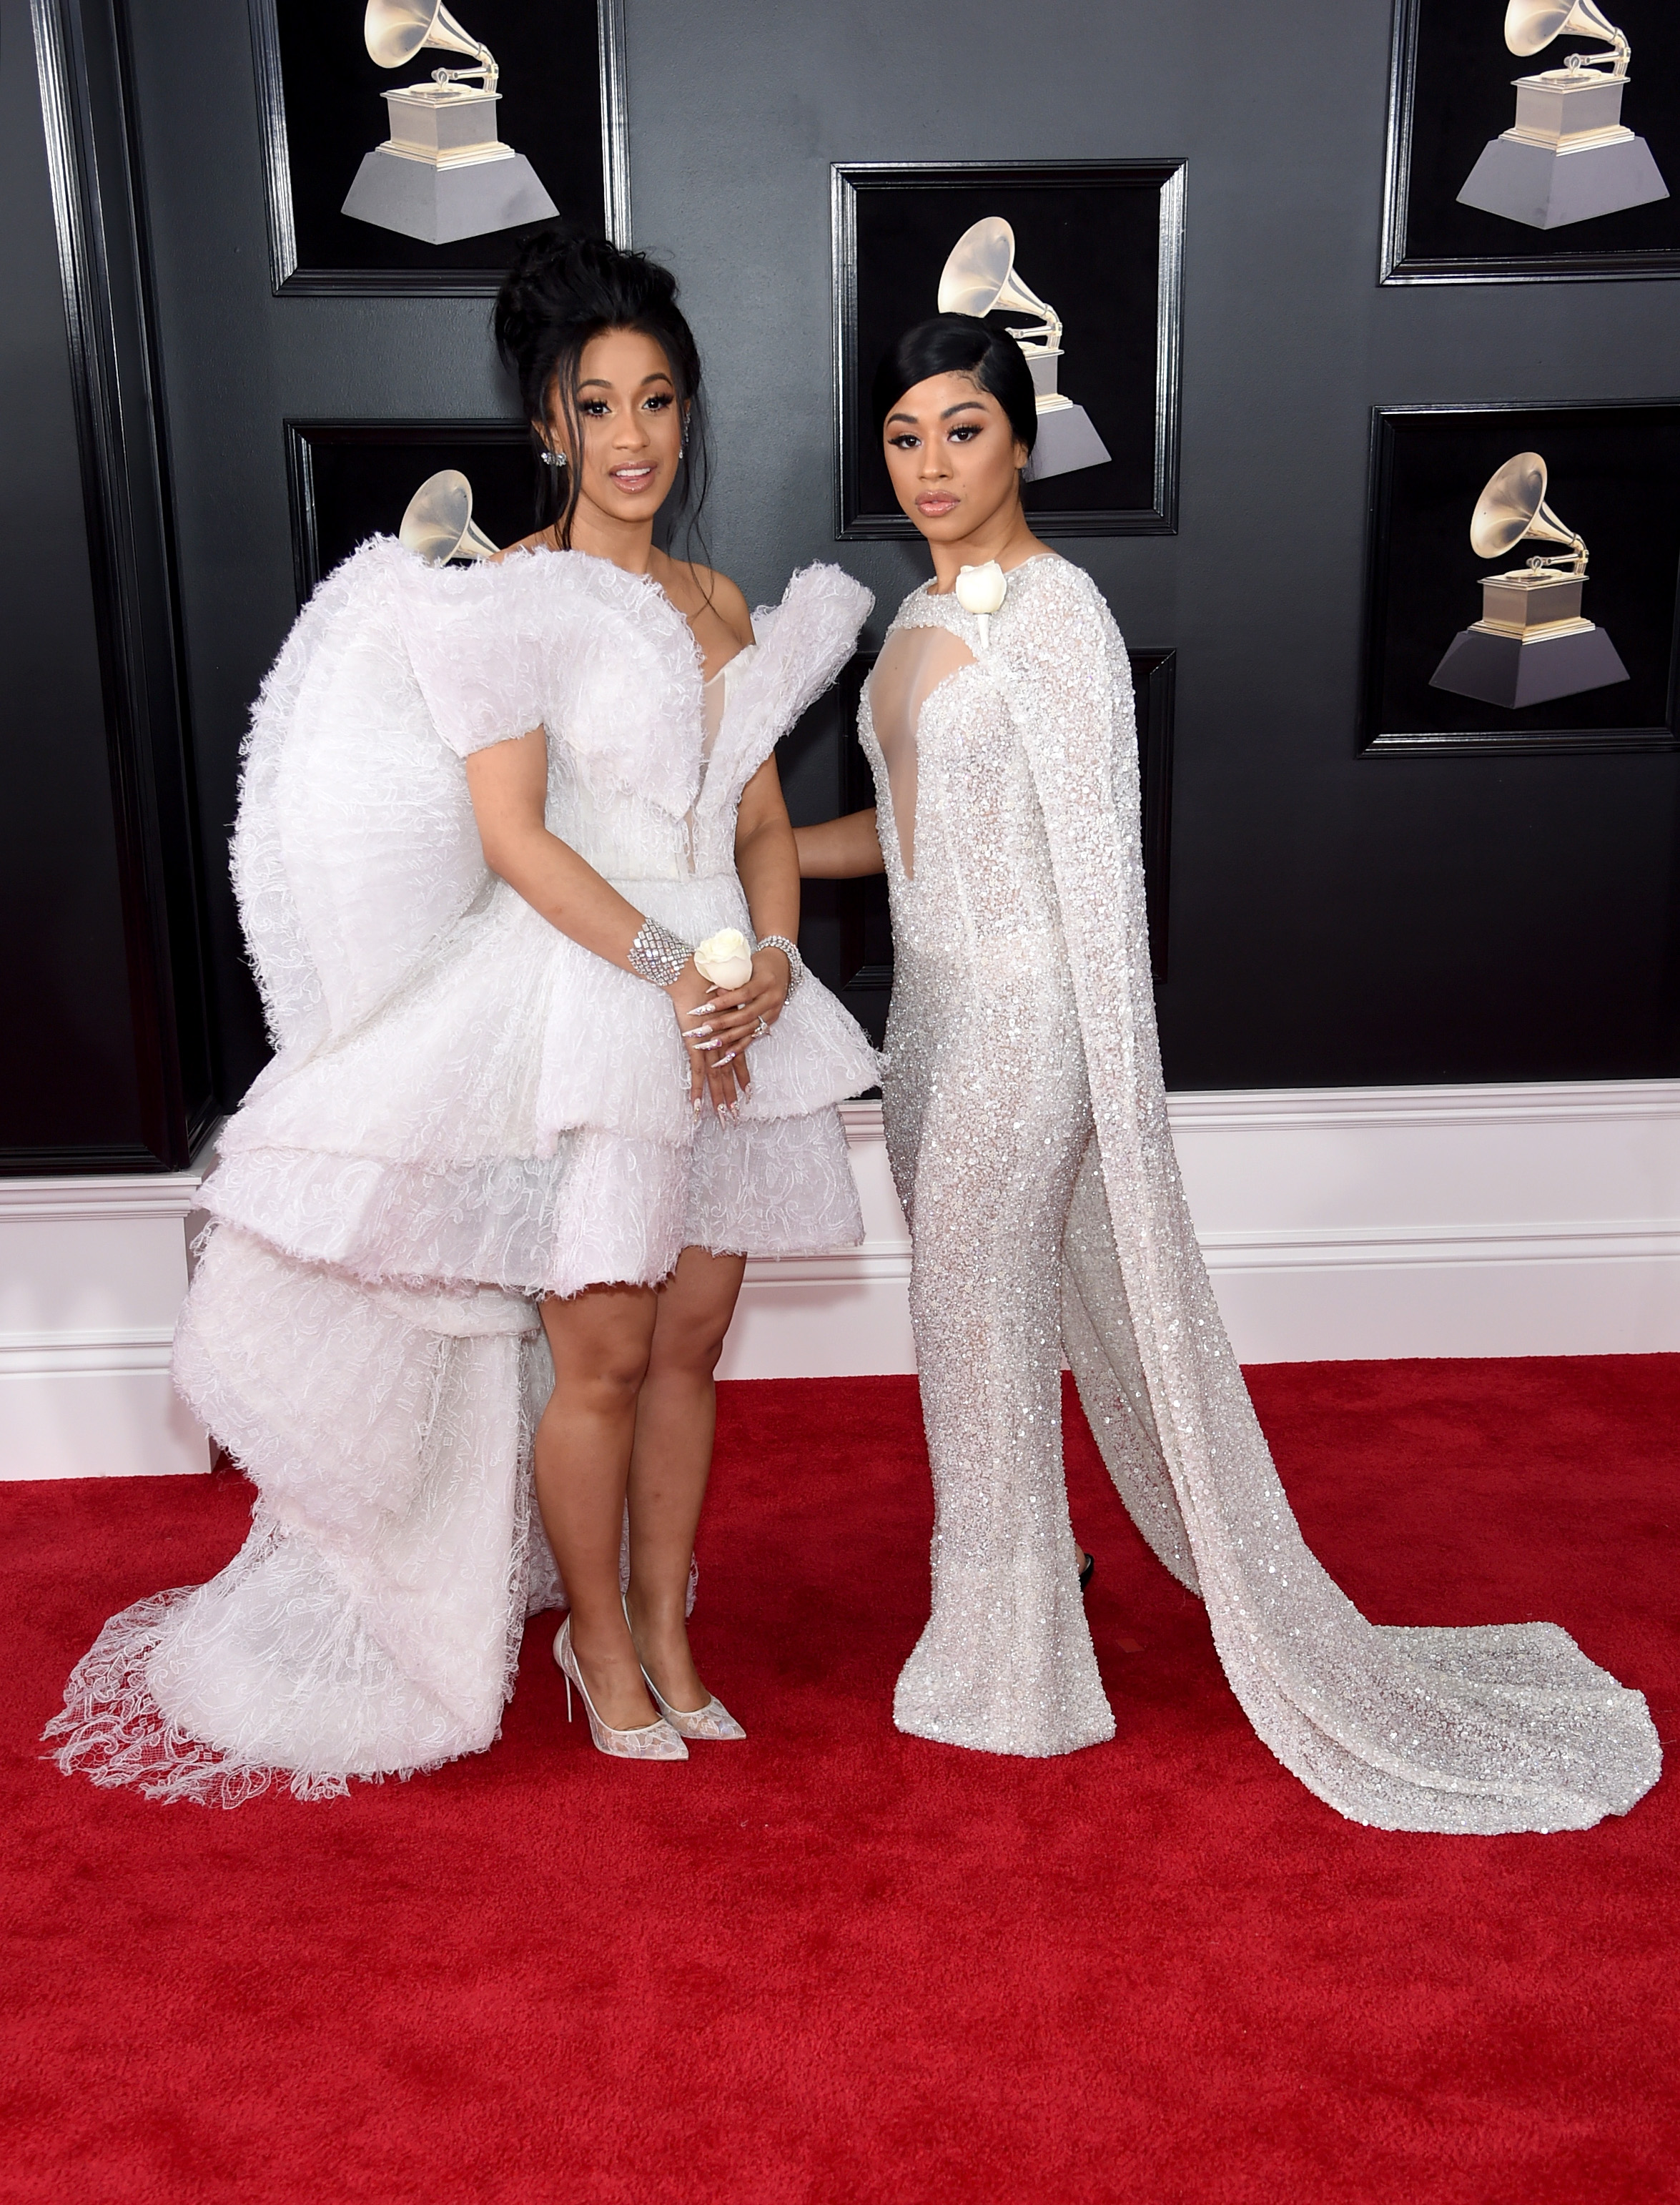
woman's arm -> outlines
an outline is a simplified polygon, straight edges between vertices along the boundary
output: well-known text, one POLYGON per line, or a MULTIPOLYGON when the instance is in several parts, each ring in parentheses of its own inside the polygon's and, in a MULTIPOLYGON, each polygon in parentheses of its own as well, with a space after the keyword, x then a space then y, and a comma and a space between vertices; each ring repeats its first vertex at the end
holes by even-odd
POLYGON ((876 809, 869 808, 815 825, 793 829, 801 878, 850 879, 884 871, 884 863, 878 835, 876 809))
POLYGON ((546 736, 540 728, 520 738, 497 743, 472 752, 465 762, 469 790, 487 865, 551 924, 595 954, 628 972, 629 953, 644 915, 544 824, 547 784, 546 736))
MULTIPOLYGON (((546 826, 547 736, 540 727, 524 736, 478 749, 465 760, 468 787, 486 861, 490 868, 561 932, 622 970, 632 971, 629 954, 645 916, 546 826)), ((733 1067, 708 1069, 703 1052, 696 1049, 695 1013, 710 1007, 710 990, 691 960, 667 990, 689 1048, 692 1093, 697 1104, 708 1091, 715 1107, 726 1108, 737 1099, 733 1067)))
MULTIPOLYGON (((735 861, 757 938, 776 935, 797 941, 799 913, 799 877, 793 838, 773 755, 760 766, 744 789, 736 819, 735 861)), ((792 982, 792 965, 783 951, 771 947, 754 952, 751 977, 740 989, 723 991, 707 1006, 709 1034, 721 1060, 741 1072, 744 1086, 750 1079, 745 1060, 739 1054, 755 1036, 760 1019, 773 1025, 785 1004, 792 982)))
POLYGON ((736 821, 735 859, 757 936, 780 934, 796 940, 800 907, 799 870, 794 840, 774 756, 769 757, 757 770, 743 791, 736 821))

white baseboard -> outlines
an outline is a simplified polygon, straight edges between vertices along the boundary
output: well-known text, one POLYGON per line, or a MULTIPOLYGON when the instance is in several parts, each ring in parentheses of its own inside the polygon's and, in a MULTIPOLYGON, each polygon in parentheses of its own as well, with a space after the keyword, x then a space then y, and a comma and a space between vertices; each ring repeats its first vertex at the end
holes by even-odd
POLYGON ((721 1378, 837 1376, 911 1372, 916 1368, 908 1303, 911 1242, 889 1171, 878 1102, 841 1105, 852 1165, 858 1186, 866 1236, 861 1247, 821 1257, 751 1261, 718 1373, 721 1378))
MULTIPOLYGON (((1172 1097, 1170 1111, 1193 1214, 1223 1313, 1244 1362, 1680 1351, 1680 1080, 1202 1094, 1172 1097)), ((39 1477, 205 1470, 208 1445, 168 1385, 169 1336, 187 1278, 187 1241, 199 1173, 145 1178, 0 1181, 0 1477, 39 1477)), ((751 1263, 719 1375, 731 1378, 869 1375, 914 1370, 908 1310, 909 1243, 887 1168, 878 1104, 842 1108, 867 1227, 862 1247, 819 1257, 751 1263)))
POLYGON ((1223 1315, 1244 1362, 1680 1351, 1680 1080, 1204 1094, 1172 1097, 1169 1108, 1190 1202, 1223 1315))
MULTIPOLYGON (((1168 1105, 1190 1206, 1222 1312, 1243 1362, 1680 1351, 1680 1080, 1345 1090, 1230 1091, 1172 1097, 1168 1105)), ((856 1253, 828 1259, 822 1287, 785 1301, 778 1281, 798 1267, 752 1263, 723 1368, 729 1376, 762 1376, 913 1370, 906 1301, 908 1243, 885 1164, 878 1105, 852 1104, 845 1112, 870 1237, 856 1253)))
POLYGON ((202 1173, 196 1170, 171 1174, 0 1180, 0 1477, 19 1479, 205 1471, 211 1461, 206 1435, 175 1394, 169 1374, 172 1328, 188 1281, 188 1226, 202 1173))

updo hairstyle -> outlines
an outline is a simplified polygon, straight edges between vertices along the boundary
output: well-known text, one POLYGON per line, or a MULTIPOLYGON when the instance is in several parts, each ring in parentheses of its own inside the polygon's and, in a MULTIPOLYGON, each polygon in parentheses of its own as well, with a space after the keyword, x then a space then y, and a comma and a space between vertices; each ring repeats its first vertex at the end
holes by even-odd
POLYGON ((554 224, 525 239, 498 291, 491 324, 498 353, 516 379, 537 457, 537 516, 539 527, 553 528, 561 549, 567 549, 579 498, 583 431, 576 394, 582 353, 592 338, 611 330, 636 330, 662 348, 687 424, 687 447, 668 514, 697 530, 709 478, 709 459, 701 401, 701 363, 692 332, 677 305, 678 285, 670 271, 639 253, 624 250, 603 239, 570 235, 554 224), (555 396, 573 463, 560 468, 541 463, 550 395, 555 396))
POLYGON ((918 324, 902 335, 882 359, 873 380, 872 403, 876 437, 883 435, 887 418, 906 391, 929 377, 949 372, 966 373, 1000 405, 1015 438, 1030 453, 1036 440, 1037 414, 1031 373, 1018 342, 976 317, 947 312, 918 324))

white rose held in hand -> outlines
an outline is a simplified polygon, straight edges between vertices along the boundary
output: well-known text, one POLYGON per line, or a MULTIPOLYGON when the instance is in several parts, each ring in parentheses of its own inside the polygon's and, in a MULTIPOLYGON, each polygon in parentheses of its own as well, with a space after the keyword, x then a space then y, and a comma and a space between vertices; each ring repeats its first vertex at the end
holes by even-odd
POLYGON ((693 952, 693 960, 701 975, 719 989, 731 990, 744 986, 752 975, 752 953, 750 942, 740 930, 731 928, 719 930, 702 942, 693 952))
POLYGON ((1001 609, 1007 593, 1007 579, 996 560, 978 566, 965 565, 959 569, 953 591, 962 608, 978 617, 982 648, 989 645, 989 616, 1001 609))

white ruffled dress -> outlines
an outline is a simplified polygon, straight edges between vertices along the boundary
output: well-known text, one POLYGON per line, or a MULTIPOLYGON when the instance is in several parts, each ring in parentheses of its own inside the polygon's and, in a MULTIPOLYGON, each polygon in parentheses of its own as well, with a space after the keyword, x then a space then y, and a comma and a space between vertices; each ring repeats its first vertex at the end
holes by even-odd
POLYGON ((863 1237, 836 1102, 875 1083, 878 1060, 842 1006, 809 976, 750 1057, 751 1082, 733 1127, 691 1110, 686 1054, 667 998, 561 935, 484 866, 461 760, 542 724, 549 743, 548 825, 640 908, 689 940, 751 921, 733 856, 736 813, 745 783, 849 654, 870 597, 836 568, 808 568, 754 621, 758 641, 706 686, 688 624, 652 582, 582 554, 528 553, 464 571, 431 568, 379 538, 335 570, 301 615, 254 711, 234 850, 235 886, 277 1053, 224 1130, 203 1203, 215 1221, 176 1333, 175 1379, 186 1399, 260 1489, 246 1547, 211 1584, 148 1599, 113 1619, 71 1678, 52 1735, 62 1766, 153 1794, 234 1803, 282 1775, 307 1798, 341 1792, 348 1776, 413 1772, 494 1741, 527 1611, 564 1601, 531 1500, 529 1437, 552 1380, 534 1299, 611 1281, 656 1284, 686 1245, 765 1257, 821 1252, 863 1237))

